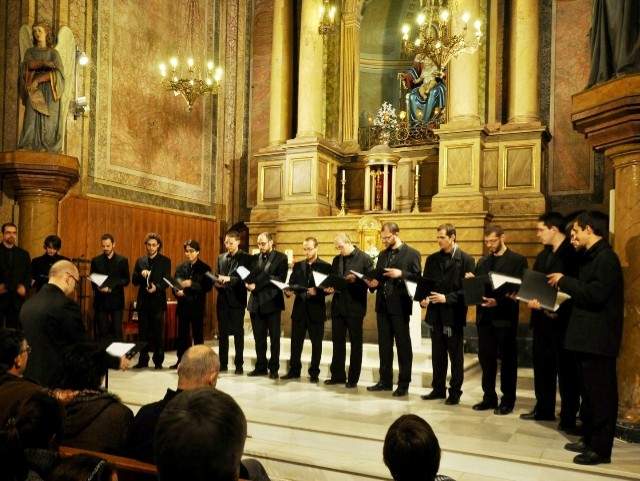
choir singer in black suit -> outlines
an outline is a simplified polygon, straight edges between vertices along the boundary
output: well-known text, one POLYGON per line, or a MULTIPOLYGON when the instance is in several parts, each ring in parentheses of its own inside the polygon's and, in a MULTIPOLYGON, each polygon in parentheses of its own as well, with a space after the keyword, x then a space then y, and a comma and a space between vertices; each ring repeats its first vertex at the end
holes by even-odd
POLYGON ((238 267, 242 266, 246 268, 250 268, 251 258, 239 248, 240 242, 240 234, 235 231, 228 231, 225 236, 224 244, 227 252, 219 256, 217 260, 217 271, 218 279, 215 284, 218 294, 216 307, 217 313, 219 337, 220 372, 228 371, 229 336, 233 336, 235 355, 234 359, 235 369, 235 374, 243 374, 244 326, 244 319, 247 302, 247 291, 244 283, 237 272, 238 267))
POLYGON ((162 242, 159 234, 151 232, 146 235, 144 241, 147 255, 140 257, 136 262, 132 278, 133 285, 138 286, 137 307, 139 322, 139 340, 146 343, 145 347, 141 350, 138 362, 134 368, 147 368, 149 363, 149 350, 153 352, 153 362, 156 369, 161 369, 164 358, 164 318, 167 303, 166 294, 167 285, 163 279, 171 277, 171 262, 169 258, 161 254, 162 242))
POLYGON ((346 388, 353 388, 357 387, 361 371, 363 344, 363 321, 367 308, 368 287, 365 282, 358 278, 351 271, 367 275, 373 268, 373 263, 370 256, 355 246, 347 234, 342 233, 337 235, 334 241, 335 246, 339 253, 333 260, 332 265, 333 272, 345 278, 348 284, 347 289, 336 291, 332 288, 324 289, 326 293, 333 294, 331 305, 333 354, 330 369, 331 377, 324 382, 328 385, 345 383, 346 388), (348 376, 345 375, 346 341, 347 331, 349 336, 350 346, 350 356, 348 376))
POLYGON ((278 380, 281 322, 281 313, 284 309, 284 297, 281 289, 270 282, 272 279, 282 282, 286 281, 288 270, 288 260, 286 254, 276 251, 273 247, 273 236, 265 231, 258 236, 257 243, 260 252, 253 257, 251 274, 245 285, 250 294, 248 305, 248 309, 250 313, 257 357, 255 368, 247 375, 252 376, 266 375, 268 368, 270 378, 278 380), (267 346, 267 334, 270 340, 270 358, 267 366, 266 350, 267 346))
POLYGON ((565 347, 576 353, 578 369, 582 391, 583 439, 566 445, 565 449, 580 453, 574 459, 574 463, 590 465, 610 462, 618 408, 618 392, 616 368, 616 359, 619 352, 622 337, 624 300, 623 295, 623 276, 619 258, 605 239, 608 233, 608 217, 600 212, 588 211, 579 215, 573 223, 572 236, 579 249, 584 250, 577 279, 558 272, 549 275, 549 282, 571 296, 573 305, 565 340, 565 347))
POLYGON ((95 318, 99 339, 110 339, 118 341, 123 340, 122 320, 125 303, 124 289, 130 282, 129 264, 127 257, 115 253, 115 239, 111 234, 105 233, 101 237, 102 254, 92 258, 90 272, 109 276, 100 287, 92 282, 94 297, 93 305, 94 305, 95 318))
MULTIPOLYGON (((329 264, 318 257, 318 240, 313 237, 308 237, 303 241, 304 260, 294 263, 288 285, 302 287, 307 289, 301 292, 295 292, 295 298, 292 311, 291 352, 288 373, 281 379, 293 379, 300 378, 301 372, 301 357, 305 335, 308 331, 312 347, 311 363, 308 371, 310 378, 310 382, 315 383, 319 382, 320 364, 324 331, 324 324, 326 320, 326 312, 325 293, 323 289, 316 285, 312 272, 320 266, 322 272, 327 272, 330 268, 329 264)), ((284 291, 289 297, 292 291, 288 289, 284 291)))
POLYGON ((62 243, 61 239, 57 235, 53 234, 46 237, 44 241, 44 245, 45 253, 41 256, 32 259, 31 264, 32 285, 37 291, 48 282, 50 269, 54 263, 60 260, 68 260, 67 257, 60 255, 59 253, 62 243))
POLYGON ((421 301, 421 305, 427 308, 426 322, 431 328, 432 366, 433 372, 432 391, 421 398, 425 400, 446 398, 446 381, 448 362, 448 356, 451 362, 451 375, 449 391, 445 404, 454 405, 459 403, 464 375, 463 338, 463 331, 466 324, 467 308, 464 298, 463 280, 467 272, 474 272, 475 260, 461 249, 456 242, 456 229, 452 224, 446 223, 437 227, 437 240, 440 250, 426 259, 423 277, 436 281, 436 287, 425 300, 421 301))
MULTIPOLYGON (((483 302, 477 309, 477 323, 479 350, 478 355, 482 371, 483 400, 473 406, 474 410, 494 409, 494 414, 505 415, 513 411, 516 399, 517 371, 517 331, 519 315, 519 304, 513 292, 503 286, 493 291, 488 284, 483 302), (501 356, 501 370, 500 374, 502 397, 499 405, 495 387, 499 352, 501 356)), ((484 234, 484 243, 490 253, 479 260, 475 272, 475 276, 486 275, 492 271, 521 279, 527 266, 527 261, 525 257, 506 247, 504 230, 501 226, 493 224, 486 227, 484 234)), ((466 276, 474 276, 470 273, 466 276)))
POLYGON ((185 351, 193 344, 204 344, 204 319, 206 295, 212 288, 212 280, 205 274, 211 271, 211 267, 200 259, 200 245, 198 241, 189 239, 183 245, 186 261, 177 266, 174 278, 178 288, 174 292, 178 303, 177 310, 178 329, 177 344, 177 361, 170 369, 176 369, 185 351))
POLYGON ((388 222, 383 224, 381 231, 381 239, 385 248, 379 255, 373 279, 366 281, 369 287, 376 290, 376 305, 380 366, 379 372, 380 378, 379 382, 367 388, 368 391, 391 391, 393 384, 393 344, 395 339, 399 364, 398 388, 393 393, 394 397, 406 396, 411 379, 412 361, 412 350, 409 323, 412 310, 413 300, 408 292, 405 281, 415 281, 420 275, 420 267, 421 261, 419 252, 401 241, 399 234, 399 228, 396 223, 388 222))
POLYGON ((24 302, 31 279, 30 268, 30 257, 27 251, 17 246, 17 226, 13 223, 9 222, 2 225, 2 241, 0 245, 0 327, 19 328, 19 312, 24 302))

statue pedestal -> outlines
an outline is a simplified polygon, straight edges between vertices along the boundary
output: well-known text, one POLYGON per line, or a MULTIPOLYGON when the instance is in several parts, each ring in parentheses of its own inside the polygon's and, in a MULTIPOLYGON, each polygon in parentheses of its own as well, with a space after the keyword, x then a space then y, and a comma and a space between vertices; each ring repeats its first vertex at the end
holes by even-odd
POLYGON ((0 152, 0 171, 5 189, 14 196, 19 206, 19 232, 20 246, 30 252, 32 257, 41 251, 44 239, 47 235, 57 233, 58 221, 58 202, 79 179, 78 159, 70 156, 45 152, 22 151, 0 152))
POLYGON ((592 147, 599 151, 603 151, 607 159, 614 163, 615 179, 614 248, 620 259, 624 275, 625 316, 621 350, 618 360, 618 379, 619 401, 617 434, 624 439, 640 443, 640 208, 640 110, 640 74, 623 77, 601 84, 573 96, 572 101, 572 120, 574 129, 583 134, 592 147))

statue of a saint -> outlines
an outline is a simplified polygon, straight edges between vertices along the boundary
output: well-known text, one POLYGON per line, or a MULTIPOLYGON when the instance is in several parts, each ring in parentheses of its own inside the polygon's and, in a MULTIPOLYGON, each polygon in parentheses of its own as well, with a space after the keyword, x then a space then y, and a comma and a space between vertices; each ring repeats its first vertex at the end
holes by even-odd
POLYGON ((608 80, 617 76, 636 72, 640 72, 640 0, 593 0, 592 21, 590 34, 591 38, 591 67, 588 87, 608 80))
POLYGON ((21 28, 20 33, 21 60, 19 72, 19 86, 22 99, 25 106, 25 113, 22 129, 18 143, 18 149, 51 152, 58 153, 62 151, 65 127, 71 92, 71 84, 70 77, 73 72, 75 57, 75 42, 72 32, 67 26, 60 29, 57 49, 53 45, 53 35, 50 25, 39 21, 30 28, 24 24, 21 28))
POLYGON ((415 57, 412 67, 405 72, 399 73, 398 77, 403 83, 405 88, 410 90, 406 95, 406 107, 410 126, 423 122, 427 123, 435 121, 442 113, 446 103, 446 87, 444 81, 444 73, 438 70, 427 58, 420 54, 415 57))

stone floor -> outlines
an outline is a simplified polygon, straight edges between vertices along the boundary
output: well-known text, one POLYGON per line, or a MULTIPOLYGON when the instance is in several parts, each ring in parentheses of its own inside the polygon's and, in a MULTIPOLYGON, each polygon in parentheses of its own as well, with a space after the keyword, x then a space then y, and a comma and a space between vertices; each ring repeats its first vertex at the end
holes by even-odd
MULTIPOLYGON (((304 376, 300 382, 221 374, 217 388, 233 395, 244 411, 249 422, 246 455, 258 458, 264 463, 273 479, 314 481, 333 480, 390 479, 382 460, 382 444, 388 425, 401 414, 412 413, 422 416, 431 424, 439 438, 443 453, 440 471, 459 481, 555 481, 587 481, 603 479, 640 479, 640 445, 629 444, 616 440, 611 464, 592 467, 582 467, 572 463, 573 454, 561 448, 569 438, 555 430, 555 422, 529 422, 518 420, 518 414, 531 410, 533 403, 532 370, 522 369, 519 373, 518 399, 515 412, 506 416, 496 416, 490 413, 473 411, 470 406, 481 399, 480 374, 477 368, 467 369, 461 405, 448 407, 441 401, 422 401, 419 396, 429 390, 425 387, 412 385, 409 397, 401 399, 392 398, 390 393, 374 394, 366 392, 364 381, 356 390, 312 384, 304 376)), ((116 393, 136 412, 140 405, 160 399, 168 387, 174 388, 178 379, 176 372, 166 369, 162 371, 147 370, 110 373, 110 390, 116 393)), ((175 363, 175 353, 168 353, 165 366, 175 363)), ((254 353, 249 348, 245 356, 250 366, 254 353)), ((322 366, 321 380, 327 376, 326 359, 322 366)), ((429 371, 429 366, 415 366, 414 370, 429 371)), ((288 348, 283 350, 282 360, 288 358, 288 348)))

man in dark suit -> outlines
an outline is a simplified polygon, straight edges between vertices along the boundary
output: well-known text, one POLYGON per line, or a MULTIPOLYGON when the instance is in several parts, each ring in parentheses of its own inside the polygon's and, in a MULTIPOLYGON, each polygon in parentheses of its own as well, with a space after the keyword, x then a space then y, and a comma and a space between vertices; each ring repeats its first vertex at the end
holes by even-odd
POLYGON ((62 241, 57 235, 48 235, 44 241, 44 245, 45 253, 41 256, 32 259, 31 264, 32 285, 37 291, 48 282, 49 270, 54 263, 60 260, 68 260, 67 257, 60 255, 59 253, 62 241))
MULTIPOLYGON (((556 385, 559 385, 561 401, 560 421, 559 428, 572 433, 576 433, 576 418, 579 407, 579 389, 577 368, 574 354, 564 348, 565 335, 571 313, 572 300, 567 300, 554 312, 543 310, 537 300, 531 300, 528 305, 532 309, 530 326, 533 332, 533 366, 536 403, 534 409, 528 413, 521 414, 520 418, 526 420, 555 420, 556 394, 556 385)), ((549 212, 539 216, 536 228, 536 235, 545 248, 537 255, 532 270, 547 274, 559 272, 572 277, 577 277, 578 269, 578 255, 565 233, 565 219, 560 213, 549 212)))
POLYGON ((610 462, 612 448, 616 425, 618 404, 618 391, 616 369, 616 358, 619 352, 623 329, 623 275, 619 259, 606 240, 608 232, 608 217, 600 212, 588 211, 579 215, 573 223, 572 234, 578 247, 584 250, 577 278, 558 273, 548 274, 549 282, 571 296, 573 305, 565 340, 565 347, 576 353, 582 396, 583 438, 576 442, 567 444, 564 449, 580 453, 574 459, 574 463, 591 465, 610 462))
POLYGON ((136 262, 132 278, 133 285, 139 286, 137 298, 137 307, 139 323, 139 340, 146 343, 140 353, 139 360, 134 368, 147 368, 149 361, 149 350, 153 351, 153 362, 156 369, 161 369, 164 358, 164 317, 166 310, 166 293, 167 283, 162 279, 171 277, 171 260, 160 253, 162 242, 160 236, 156 233, 148 233, 145 238, 144 243, 148 254, 139 258, 136 262))
POLYGON ((464 299, 463 282, 466 272, 474 272, 475 262, 472 257, 461 250, 456 242, 456 229, 452 224, 446 223, 437 227, 437 240, 440 250, 426 258, 423 277, 436 281, 436 287, 427 298, 421 301, 421 305, 427 308, 426 323, 431 327, 433 377, 432 382, 432 391, 421 398, 425 400, 446 398, 446 381, 448 356, 451 362, 451 377, 448 397, 444 404, 454 405, 459 403, 464 375, 463 338, 463 331, 466 324, 467 308, 464 299))
POLYGON ((0 245, 0 327, 18 328, 19 324, 19 313, 24 301, 31 280, 30 267, 30 257, 27 251, 17 246, 17 226, 10 222, 2 225, 2 241, 0 245))
MULTIPOLYGON (((517 332, 519 313, 519 305, 513 292, 505 286, 493 291, 488 285, 483 302, 477 309, 477 323, 479 350, 478 355, 482 371, 483 400, 473 406, 473 410, 484 410, 493 409, 495 414, 505 415, 513 411, 516 398, 517 372, 517 332), (495 388, 498 354, 501 353, 501 385, 502 397, 499 405, 495 388)), ((486 227, 484 234, 484 241, 489 253, 478 261, 475 272, 476 276, 485 276, 492 271, 521 279, 527 266, 527 261, 525 257, 506 248, 504 231, 500 225, 492 224, 486 227)), ((466 276, 474 276, 470 273, 466 276)))
MULTIPOLYGON (((46 387, 53 388, 59 387, 64 375, 63 366, 63 358, 68 349, 77 344, 88 340, 81 316, 80 306, 71 298, 80 280, 77 267, 69 261, 61 260, 52 266, 48 283, 36 294, 25 303, 20 313, 20 320, 23 326, 25 337, 32 349, 24 375, 28 378, 46 387)), ((126 368, 128 363, 125 357, 120 359, 112 358, 109 366, 126 368)))
POLYGON ((334 273, 345 278, 348 284, 346 289, 336 291, 332 288, 325 289, 326 294, 333 294, 331 305, 333 354, 330 368, 331 378, 324 381, 328 385, 345 383, 346 388, 355 388, 358 383, 361 371, 363 344, 363 320, 366 313, 368 288, 365 282, 359 279, 351 271, 366 275, 370 275, 373 265, 371 257, 353 245, 351 240, 345 233, 337 235, 334 242, 339 255, 335 256, 332 263, 332 269, 334 273), (348 376, 345 376, 346 340, 347 330, 349 335, 350 347, 350 358, 348 376))
POLYGON ((380 381, 366 390, 370 391, 391 391, 393 383, 393 344, 395 339, 398 356, 399 369, 398 386, 392 395, 396 397, 406 396, 411 379, 412 359, 412 350, 409 326, 409 322, 412 311, 413 300, 406 287, 406 281, 415 281, 420 275, 420 267, 421 261, 419 252, 401 241, 399 234, 399 228, 396 223, 388 222, 383 224, 381 231, 381 239, 385 248, 379 255, 373 279, 366 281, 369 287, 376 290, 376 305, 380 366, 380 381))
POLYGON ((211 271, 211 267, 199 258, 200 246, 196 240, 187 240, 183 246, 187 260, 176 267, 175 279, 181 288, 174 290, 178 304, 177 309, 178 327, 177 350, 177 363, 170 368, 176 369, 184 352, 192 345, 192 337, 194 345, 204 344, 204 319, 206 295, 212 288, 212 280, 205 274, 211 271))
POLYGON ((225 236, 224 244, 227 252, 219 256, 217 260, 217 268, 218 280, 215 284, 218 294, 216 307, 218 323, 219 341, 220 370, 224 372, 228 370, 228 360, 229 336, 233 334, 235 354, 234 362, 235 366, 235 374, 243 374, 244 324, 245 311, 247 304, 247 291, 244 283, 237 272, 238 267, 243 266, 249 269, 251 261, 250 257, 239 248, 240 242, 240 234, 235 231, 229 231, 225 236))
POLYGON ((125 301, 124 289, 130 282, 129 266, 127 258, 115 252, 115 240, 111 234, 106 233, 101 236, 101 245, 103 253, 92 259, 90 268, 91 274, 100 274, 108 276, 101 287, 92 282, 94 297, 93 303, 96 327, 98 332, 98 339, 121 341, 123 339, 122 320, 125 301))
POLYGON ((273 238, 270 233, 264 232, 257 237, 257 244, 260 251, 253 259, 251 275, 245 284, 247 289, 250 293, 248 304, 248 309, 250 313, 257 357, 255 368, 247 375, 252 376, 266 375, 268 369, 270 378, 278 380, 281 321, 281 313, 284 309, 284 299, 282 291, 271 282, 272 279, 282 282, 286 281, 288 269, 288 260, 286 255, 273 249, 273 238), (270 339, 270 357, 268 365, 266 357, 267 341, 267 334, 270 339))
MULTIPOLYGON (((307 289, 303 291, 295 292, 295 298, 291 316, 292 320, 291 341, 291 353, 288 373, 281 379, 296 379, 301 377, 301 357, 305 335, 308 330, 312 346, 312 352, 311 363, 308 370, 311 383, 319 382, 320 364, 324 331, 324 323, 326 319, 326 313, 325 294, 324 290, 316 285, 313 275, 313 271, 320 267, 323 273, 328 271, 330 267, 328 263, 318 258, 318 243, 315 237, 307 237, 303 243, 303 250, 305 254, 305 260, 297 262, 293 265, 292 271, 289 281, 289 285, 307 289)), ((288 289, 284 291, 289 297, 292 291, 288 289)))

